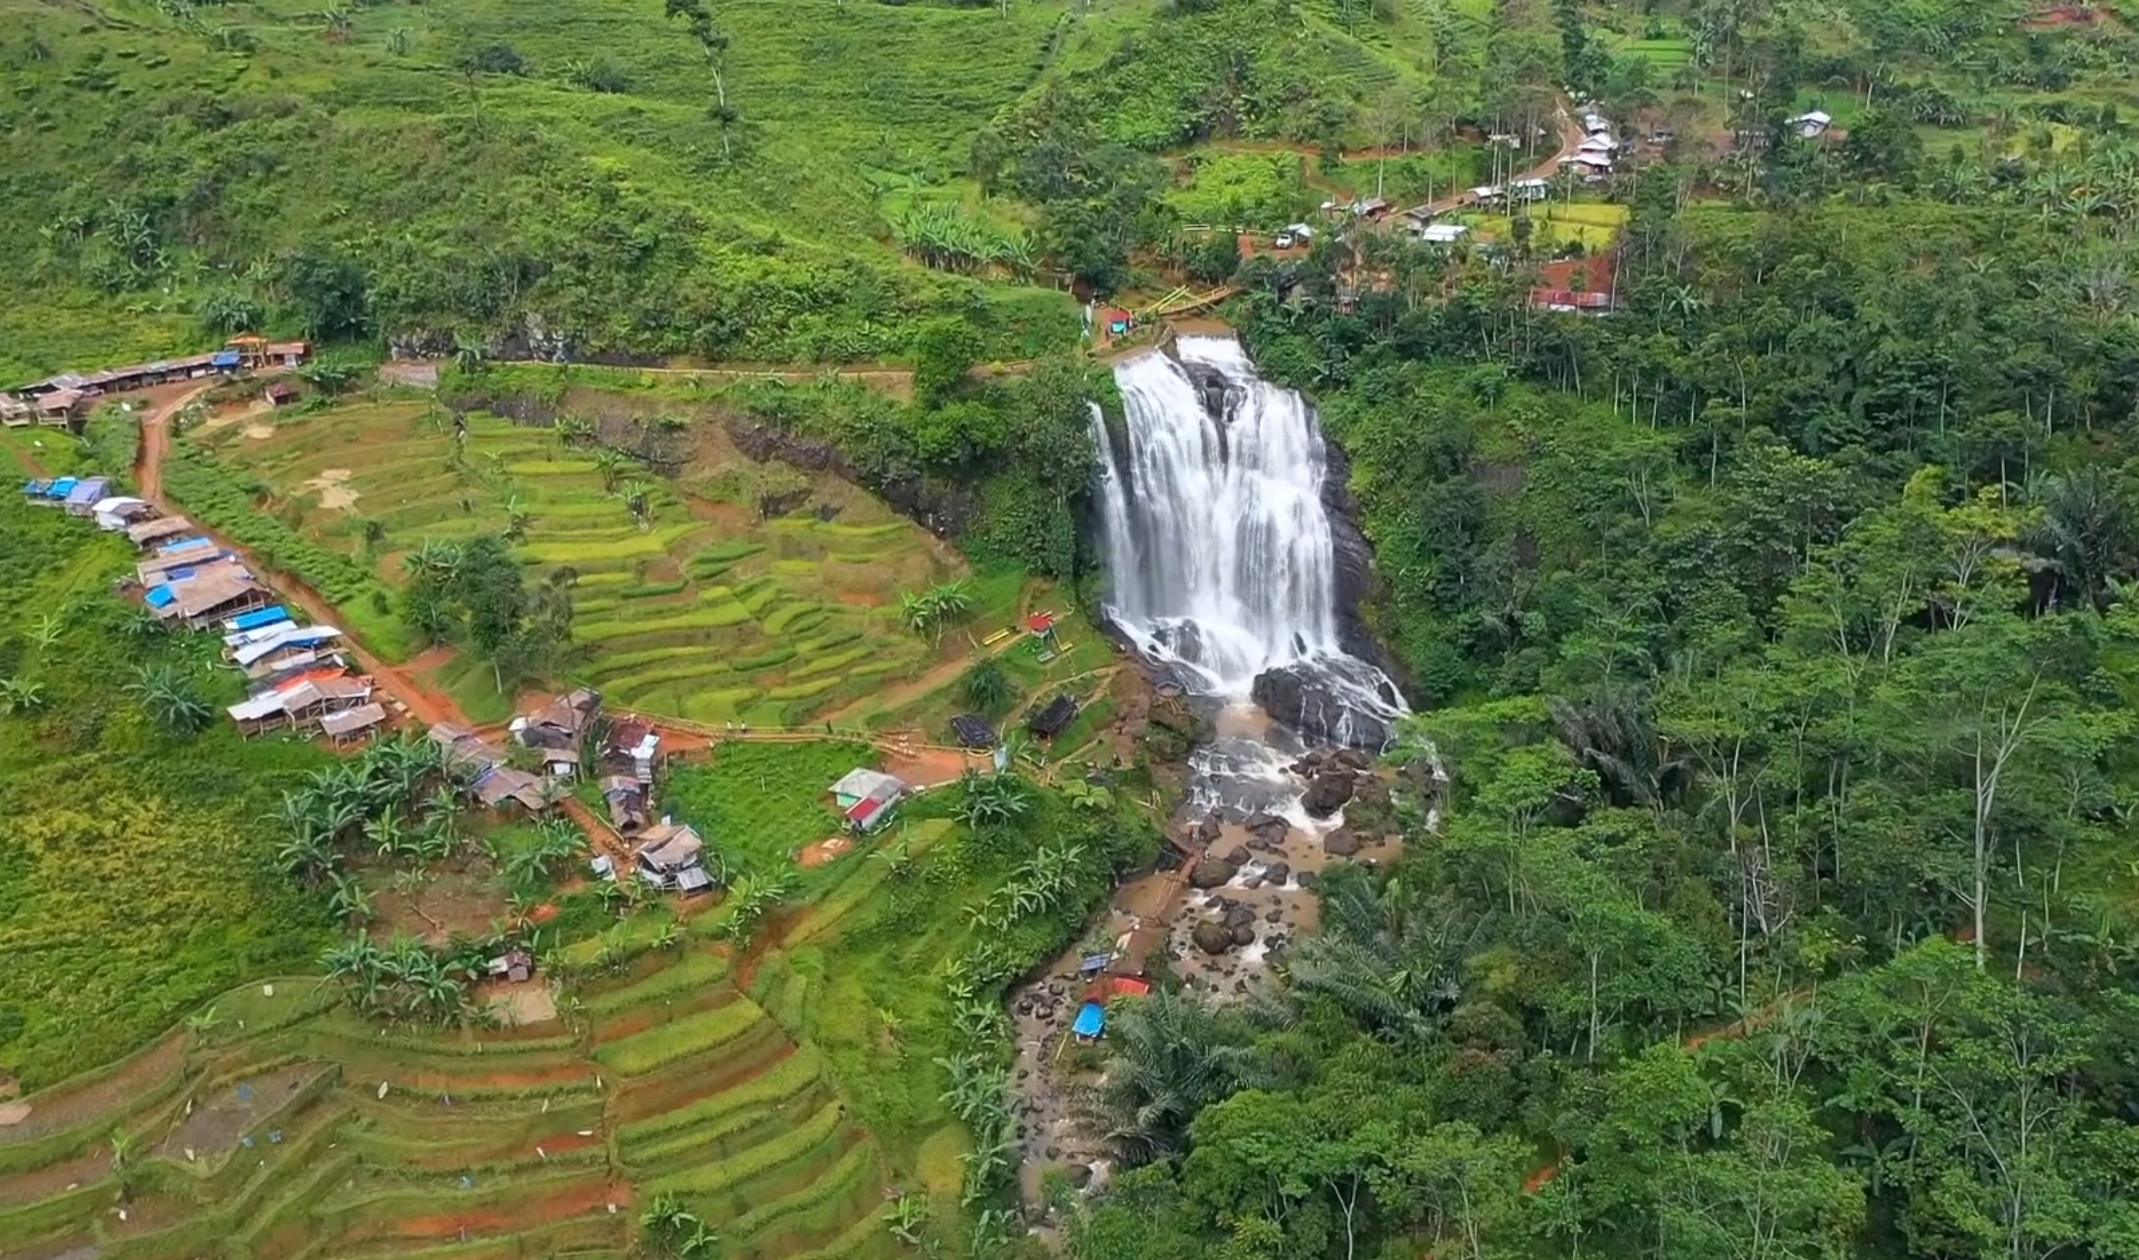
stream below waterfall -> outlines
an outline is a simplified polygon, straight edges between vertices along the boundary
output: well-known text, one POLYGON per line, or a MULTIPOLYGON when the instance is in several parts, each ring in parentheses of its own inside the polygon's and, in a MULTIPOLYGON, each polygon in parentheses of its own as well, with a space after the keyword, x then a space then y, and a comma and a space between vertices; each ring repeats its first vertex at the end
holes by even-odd
MULTIPOLYGON (((1110 581, 1106 618, 1163 680, 1211 722, 1211 737, 1190 754, 1187 798, 1171 828, 1192 856, 1181 870, 1158 871, 1120 887, 1091 935, 1009 998, 1015 1031, 1021 1197, 1045 1231, 1043 1176, 1050 1169, 1103 1185, 1107 1163, 1070 1115, 1069 1100, 1082 1077, 1065 1050, 1079 1006, 1109 991, 1080 972, 1084 948, 1112 940, 1123 974, 1139 974, 1146 950, 1160 950, 1184 986, 1219 1002, 1246 996, 1270 962, 1317 923, 1316 883, 1332 860, 1384 860, 1396 851, 1388 827, 1389 782, 1372 764, 1407 710, 1392 680, 1355 650, 1365 636, 1352 607, 1364 582, 1348 583, 1339 531, 1353 527, 1332 509, 1331 454, 1305 397, 1262 380, 1238 343, 1230 337, 1183 336, 1171 348, 1126 359, 1114 367, 1125 410, 1119 426, 1093 415, 1103 466, 1098 493, 1100 542, 1110 581)), ((1352 556, 1366 552, 1354 529, 1352 556)))

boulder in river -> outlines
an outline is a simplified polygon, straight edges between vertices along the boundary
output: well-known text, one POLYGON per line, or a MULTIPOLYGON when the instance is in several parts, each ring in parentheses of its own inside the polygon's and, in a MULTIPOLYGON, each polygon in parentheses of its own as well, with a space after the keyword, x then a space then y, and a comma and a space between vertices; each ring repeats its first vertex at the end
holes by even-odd
POLYGON ((1191 870, 1187 881, 1190 887, 1201 890, 1220 888, 1230 882, 1236 873, 1236 868, 1231 864, 1215 858, 1206 858, 1197 862, 1191 870))
POLYGON ((1360 843, 1357 836, 1347 827, 1339 827, 1323 837, 1322 848, 1327 855, 1337 857, 1347 857, 1355 854, 1359 851, 1360 843))
POLYGON ((1225 954, 1233 945, 1233 931, 1221 922, 1205 921, 1197 924, 1192 931, 1192 941, 1203 952, 1214 955, 1225 954))
POLYGON ((1258 813, 1246 818, 1244 826, 1252 837, 1266 845, 1281 843, 1290 830, 1290 825, 1285 818, 1266 813, 1258 813))
POLYGON ((1310 780, 1302 799, 1303 807, 1311 816, 1325 818, 1334 814, 1352 799, 1355 788, 1354 777, 1351 772, 1339 769, 1325 769, 1310 780))
POLYGON ((1256 938, 1254 928, 1248 924, 1243 924, 1231 928, 1231 941, 1234 946, 1246 946, 1252 944, 1256 938))

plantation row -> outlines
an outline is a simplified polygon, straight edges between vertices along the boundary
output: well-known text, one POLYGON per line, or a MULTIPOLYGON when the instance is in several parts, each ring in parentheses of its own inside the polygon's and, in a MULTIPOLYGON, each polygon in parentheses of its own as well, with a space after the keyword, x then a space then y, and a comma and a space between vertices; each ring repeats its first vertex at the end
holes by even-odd
POLYGON ((515 1032, 381 1030, 337 1009, 316 981, 289 979, 228 994, 208 1013, 128 1061, 31 1096, 29 1119, 0 1129, 0 1232, 11 1256, 41 1256, 92 1245, 108 1256, 155 1258, 216 1254, 248 1260, 305 1255, 623 1256, 644 1202, 667 1192, 721 1235, 728 1255, 759 1257, 880 1255, 889 1241, 876 1216, 884 1174, 877 1148, 851 1124, 815 1050, 794 1044, 762 1010, 728 983, 718 955, 642 958, 643 979, 603 976, 587 983, 580 1032, 558 1023, 515 1032))

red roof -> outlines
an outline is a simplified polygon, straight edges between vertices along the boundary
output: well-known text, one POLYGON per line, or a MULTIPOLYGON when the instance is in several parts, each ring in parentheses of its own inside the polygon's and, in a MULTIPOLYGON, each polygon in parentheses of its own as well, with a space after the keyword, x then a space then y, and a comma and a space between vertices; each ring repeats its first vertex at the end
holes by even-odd
POLYGON ((846 810, 845 815, 848 821, 863 827, 869 826, 881 812, 889 807, 891 802, 877 798, 865 797, 846 810))
POLYGON ((1043 634, 1051 630, 1055 619, 1051 613, 1036 613, 1027 618, 1025 624, 1029 632, 1037 634, 1043 634))

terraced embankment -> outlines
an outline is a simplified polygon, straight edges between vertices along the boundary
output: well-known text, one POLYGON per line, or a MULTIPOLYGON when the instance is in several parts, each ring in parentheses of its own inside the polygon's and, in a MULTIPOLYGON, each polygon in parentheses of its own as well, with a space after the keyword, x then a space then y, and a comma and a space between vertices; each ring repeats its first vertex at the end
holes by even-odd
POLYGON ((91 1245, 113 1260, 222 1256, 242 1260, 306 1257, 622 1257, 645 1201, 670 1190, 723 1237, 723 1255, 742 1257, 869 1257, 888 1253, 892 1242, 877 1219, 885 1176, 875 1142, 851 1122, 815 1051, 798 1045, 729 979, 724 958, 708 951, 647 957, 624 974, 584 984, 575 1020, 515 1030, 379 1030, 338 1009, 315 979, 287 979, 225 995, 210 1028, 173 1034, 126 1061, 27 1098, 28 1110, 0 1128, 0 1236, 7 1256, 41 1260, 91 1245))

